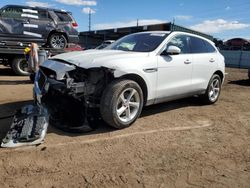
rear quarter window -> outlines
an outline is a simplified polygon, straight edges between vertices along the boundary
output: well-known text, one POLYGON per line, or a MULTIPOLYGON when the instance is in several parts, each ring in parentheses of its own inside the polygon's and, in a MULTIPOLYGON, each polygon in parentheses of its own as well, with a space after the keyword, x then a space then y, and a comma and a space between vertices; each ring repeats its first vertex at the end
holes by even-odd
POLYGON ((46 11, 40 10, 39 9, 38 14, 39 19, 44 19, 42 20, 48 19, 48 12, 46 11))
POLYGON ((69 22, 73 21, 71 17, 68 13, 64 12, 55 12, 55 13, 57 16, 59 21, 64 22, 69 22))

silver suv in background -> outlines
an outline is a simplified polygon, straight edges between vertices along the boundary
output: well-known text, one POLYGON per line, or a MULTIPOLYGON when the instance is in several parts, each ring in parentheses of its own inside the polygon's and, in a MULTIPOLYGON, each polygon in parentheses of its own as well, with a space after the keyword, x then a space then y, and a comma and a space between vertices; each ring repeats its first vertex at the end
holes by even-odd
POLYGON ((48 8, 34 7, 14 5, 7 5, 0 9, 0 42, 5 43, 12 42, 21 42, 26 43, 34 42, 43 44, 55 49, 62 49, 66 47, 67 43, 78 43, 79 39, 77 29, 78 25, 73 18, 71 13, 63 10, 53 9, 48 8))

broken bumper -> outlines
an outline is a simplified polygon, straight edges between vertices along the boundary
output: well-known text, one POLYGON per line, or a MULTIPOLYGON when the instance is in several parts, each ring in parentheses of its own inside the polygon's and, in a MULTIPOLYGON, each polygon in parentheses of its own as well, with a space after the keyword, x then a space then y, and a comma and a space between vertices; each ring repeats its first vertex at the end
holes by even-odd
POLYGON ((17 111, 13 119, 10 129, 7 134, 5 138, 2 141, 1 147, 15 147, 31 145, 38 145, 42 143, 43 143, 47 131, 49 119, 49 115, 47 110, 45 107, 36 105, 28 105, 21 108, 21 109, 17 111))
MULTIPOLYGON (((88 122, 86 118, 87 109, 84 104, 84 101, 80 99, 72 96, 76 93, 82 92, 83 88, 82 83, 78 84, 74 84, 70 87, 68 87, 68 84, 50 78, 46 75, 41 70, 36 73, 34 85, 33 94, 34 100, 37 105, 40 106, 46 107, 50 116, 50 124, 64 131, 71 132, 83 133, 88 132, 94 130, 88 122), (72 94, 67 93, 72 91, 72 94)), ((62 71, 63 76, 66 73, 62 71)))

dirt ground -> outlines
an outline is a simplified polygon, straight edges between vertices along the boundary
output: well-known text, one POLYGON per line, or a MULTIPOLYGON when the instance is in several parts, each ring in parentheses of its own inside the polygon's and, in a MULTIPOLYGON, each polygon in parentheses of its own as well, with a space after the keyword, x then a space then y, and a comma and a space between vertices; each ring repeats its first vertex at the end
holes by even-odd
MULTIPOLYGON (((75 134, 63 132, 50 126, 44 144, 37 146, 9 149, 0 148, 0 187, 165 187, 250 187, 250 84, 247 79, 247 70, 228 69, 220 100, 214 105, 206 106, 201 104, 194 98, 187 99, 170 102, 145 108, 141 116, 132 127, 122 130, 115 130, 105 125, 100 126, 96 131, 86 134, 75 134)), ((14 76, 10 70, 0 67, 0 140, 6 134, 11 122, 11 118, 6 118, 14 113, 15 109, 32 102, 32 86, 27 77, 14 76)))

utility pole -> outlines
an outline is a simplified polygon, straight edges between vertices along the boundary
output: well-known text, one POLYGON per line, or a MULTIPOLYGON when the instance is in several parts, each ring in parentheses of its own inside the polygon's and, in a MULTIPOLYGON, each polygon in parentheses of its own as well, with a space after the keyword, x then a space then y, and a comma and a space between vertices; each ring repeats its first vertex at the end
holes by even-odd
POLYGON ((173 16, 173 21, 171 25, 171 31, 174 31, 175 18, 173 16))
POLYGON ((91 30, 91 9, 89 9, 89 33, 91 30))

